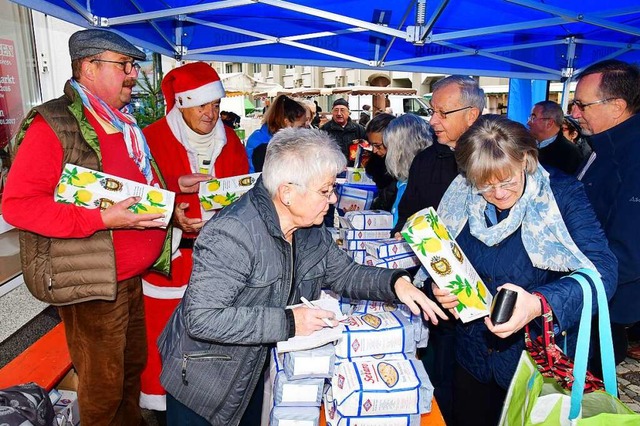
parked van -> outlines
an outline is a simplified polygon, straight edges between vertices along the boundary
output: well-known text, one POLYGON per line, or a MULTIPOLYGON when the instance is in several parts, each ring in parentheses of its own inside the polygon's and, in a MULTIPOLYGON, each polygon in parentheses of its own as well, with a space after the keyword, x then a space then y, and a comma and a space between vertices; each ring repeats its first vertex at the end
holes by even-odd
POLYGON ((423 97, 417 96, 389 95, 388 97, 393 114, 397 116, 407 113, 411 113, 420 116, 426 120, 430 119, 430 115, 427 113, 430 107, 426 100, 423 97))
MULTIPOLYGON (((387 97, 391 108, 394 115, 398 116, 407 113, 411 113, 420 116, 426 120, 430 119, 428 113, 429 105, 426 99, 422 97, 414 95, 388 95, 387 97)), ((348 100, 350 106, 351 116, 352 120, 358 120, 363 105, 372 105, 372 95, 349 95, 348 100)))

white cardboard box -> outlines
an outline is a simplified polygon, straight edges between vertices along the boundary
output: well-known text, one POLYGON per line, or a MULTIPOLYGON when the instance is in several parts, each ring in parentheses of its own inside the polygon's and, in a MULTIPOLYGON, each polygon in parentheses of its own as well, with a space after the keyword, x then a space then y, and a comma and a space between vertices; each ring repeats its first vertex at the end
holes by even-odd
POLYGON ((77 392, 68 390, 58 390, 60 397, 54 406, 54 410, 56 413, 57 424, 66 426, 71 425, 78 426, 80 422, 79 409, 77 398, 77 392))
POLYGON ((389 212, 381 210, 366 210, 362 211, 350 211, 345 214, 341 221, 341 226, 359 230, 385 230, 390 231, 393 227, 393 215, 389 212))
POLYGON ((338 202, 336 207, 343 210, 356 208, 356 210, 361 211, 370 208, 374 198, 374 190, 353 187, 345 185, 341 185, 338 189, 338 202))
POLYGON ((352 362, 345 362, 337 365, 332 382, 332 388, 333 396, 338 413, 343 416, 349 416, 417 415, 430 412, 434 389, 421 362, 412 360, 362 361, 357 359, 352 362))
POLYGON ((375 241, 365 241, 365 249, 369 255, 376 257, 379 259, 384 259, 397 256, 408 253, 412 253, 412 248, 407 242, 393 238, 388 238, 375 241))
POLYGON ((348 167, 346 174, 346 182, 356 185, 364 185, 375 186, 376 185, 372 178, 367 174, 364 168, 348 167))

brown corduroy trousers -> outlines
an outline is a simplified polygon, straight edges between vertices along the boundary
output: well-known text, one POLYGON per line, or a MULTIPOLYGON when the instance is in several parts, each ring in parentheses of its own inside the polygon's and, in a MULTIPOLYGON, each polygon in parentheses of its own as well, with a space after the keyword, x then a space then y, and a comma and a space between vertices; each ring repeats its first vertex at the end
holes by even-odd
POLYGON ((140 376, 146 363, 147 351, 143 298, 140 277, 135 277, 118 283, 118 293, 115 301, 92 301, 58 307, 58 311, 63 321, 72 362, 78 374, 78 399, 81 424, 95 426, 136 426, 144 424, 139 406, 140 384, 140 376))

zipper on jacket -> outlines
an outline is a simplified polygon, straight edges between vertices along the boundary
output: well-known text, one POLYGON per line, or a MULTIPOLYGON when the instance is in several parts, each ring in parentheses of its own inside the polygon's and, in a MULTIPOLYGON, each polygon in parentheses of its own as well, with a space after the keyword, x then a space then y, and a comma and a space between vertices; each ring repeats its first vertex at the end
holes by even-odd
POLYGON ((188 385, 188 381, 186 377, 186 373, 187 361, 190 359, 196 360, 197 359, 215 359, 227 361, 231 361, 231 357, 227 355, 202 354, 183 354, 181 375, 182 381, 185 386, 188 385))
POLYGON ((293 289, 294 271, 294 261, 293 244, 288 244, 290 243, 286 242, 290 256, 290 273, 288 289, 287 294, 287 298, 284 303, 291 302, 289 303, 294 303, 292 299, 293 294, 292 293, 293 289))

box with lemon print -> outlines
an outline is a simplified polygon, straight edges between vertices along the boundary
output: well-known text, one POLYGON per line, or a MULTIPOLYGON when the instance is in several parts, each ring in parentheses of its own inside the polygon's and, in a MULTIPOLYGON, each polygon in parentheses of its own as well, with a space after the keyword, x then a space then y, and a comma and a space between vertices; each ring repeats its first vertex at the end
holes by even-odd
POLYGON ((488 315, 490 311, 492 296, 474 268, 470 263, 433 208, 429 207, 418 212, 409 218, 401 233, 418 257, 438 287, 448 289, 458 297, 459 303, 456 310, 462 322, 466 323, 488 315))
POLYGON ((248 174, 225 178, 217 178, 201 183, 199 191, 199 197, 202 208, 207 211, 220 209, 231 204, 239 199, 245 193, 252 188, 260 175, 260 173, 248 174))
POLYGON ((135 213, 160 213, 164 216, 157 220, 166 225, 170 222, 173 210, 175 194, 172 192, 98 171, 71 164, 66 164, 55 191, 54 200, 59 203, 72 204, 78 206, 92 209, 96 208, 105 209, 116 203, 133 196, 138 196, 142 200, 128 208, 135 213))
POLYGON ((366 173, 364 168, 347 167, 346 176, 346 182, 351 184, 360 185, 366 185, 375 186, 375 183, 371 177, 366 173))

